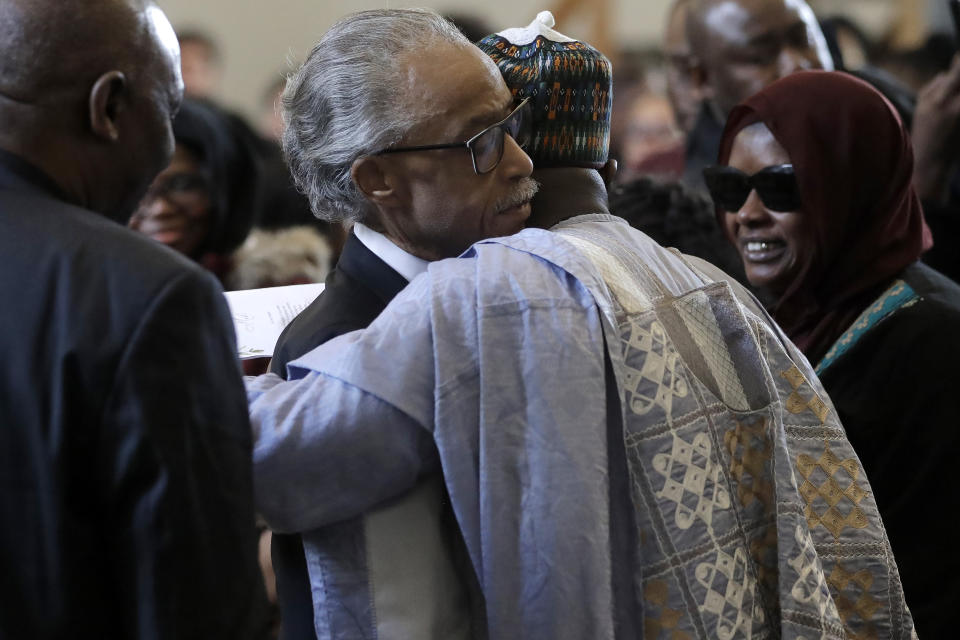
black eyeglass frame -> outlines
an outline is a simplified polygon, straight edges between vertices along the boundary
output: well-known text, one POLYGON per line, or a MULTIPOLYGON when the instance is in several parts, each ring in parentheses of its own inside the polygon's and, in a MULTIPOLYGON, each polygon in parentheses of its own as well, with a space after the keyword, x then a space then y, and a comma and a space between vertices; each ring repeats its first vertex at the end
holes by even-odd
MULTIPOLYGON (((509 135, 513 138, 506 128, 508 123, 520 114, 527 122, 527 130, 529 134, 531 114, 530 97, 523 99, 511 113, 504 119, 484 129, 465 142, 424 145, 390 148, 379 151, 375 155, 459 148, 466 148, 470 151, 474 172, 479 176, 494 170, 502 160, 505 147, 505 141, 501 146, 498 159, 487 171, 480 171, 477 164, 477 158, 474 146, 478 139, 496 129, 502 130, 504 136, 509 135)), ((514 139, 520 147, 525 148, 530 140, 523 141, 514 139)), ((521 120, 520 128, 523 126, 523 120, 521 120)))
POLYGON ((199 172, 179 172, 168 176, 159 184, 155 181, 148 189, 143 199, 160 198, 174 198, 188 194, 193 195, 205 195, 213 199, 213 189, 211 176, 205 171, 199 172))
POLYGON ((755 190, 765 206, 774 211, 782 212, 797 211, 802 204, 794 166, 791 162, 784 164, 768 166, 753 174, 749 175, 733 167, 722 165, 709 166, 703 169, 703 176, 714 203, 722 210, 734 213, 743 207, 749 197, 750 192, 755 190), (743 180, 747 189, 738 207, 728 207, 715 196, 715 179, 724 175, 734 175, 743 180), (790 195, 789 205, 778 202, 774 203, 769 202, 770 195, 767 191, 769 184, 763 181, 764 177, 771 175, 789 175, 793 177, 793 191, 790 195))

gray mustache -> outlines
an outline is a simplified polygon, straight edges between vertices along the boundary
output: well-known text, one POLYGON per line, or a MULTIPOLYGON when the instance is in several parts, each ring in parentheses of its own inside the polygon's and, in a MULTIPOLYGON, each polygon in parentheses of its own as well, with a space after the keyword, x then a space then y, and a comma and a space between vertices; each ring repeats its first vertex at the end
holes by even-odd
POLYGON ((514 191, 496 202, 495 211, 503 211, 510 208, 518 206, 532 200, 539 190, 540 186, 533 178, 527 177, 521 179, 514 191))

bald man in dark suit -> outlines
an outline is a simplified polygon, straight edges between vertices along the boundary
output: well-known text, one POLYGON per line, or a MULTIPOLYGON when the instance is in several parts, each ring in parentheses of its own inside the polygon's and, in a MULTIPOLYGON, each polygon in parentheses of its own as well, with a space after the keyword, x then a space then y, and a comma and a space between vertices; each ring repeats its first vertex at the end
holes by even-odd
POLYGON ((229 316, 218 285, 195 265, 122 226, 155 175, 170 161, 173 142, 169 125, 182 97, 177 42, 169 22, 153 3, 137 0, 0 0, 0 351, 0 638, 249 638, 263 631, 263 589, 257 561, 251 485, 251 438, 229 316))

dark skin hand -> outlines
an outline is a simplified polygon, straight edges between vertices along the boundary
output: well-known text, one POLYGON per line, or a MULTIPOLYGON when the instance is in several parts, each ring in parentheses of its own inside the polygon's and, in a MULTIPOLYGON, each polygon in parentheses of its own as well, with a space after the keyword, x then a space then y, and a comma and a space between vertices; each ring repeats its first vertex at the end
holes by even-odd
POLYGON ((919 196, 925 202, 944 204, 947 194, 947 186, 951 172, 960 157, 957 152, 960 141, 960 55, 954 59, 950 69, 938 75, 918 93, 912 135, 915 159, 914 174, 914 185, 919 196))

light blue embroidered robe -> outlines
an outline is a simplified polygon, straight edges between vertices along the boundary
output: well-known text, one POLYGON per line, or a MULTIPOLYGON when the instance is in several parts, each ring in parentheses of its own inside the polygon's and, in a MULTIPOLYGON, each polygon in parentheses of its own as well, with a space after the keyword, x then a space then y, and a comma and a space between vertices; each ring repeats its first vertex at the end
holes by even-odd
POLYGON ((291 382, 268 376, 247 383, 255 435, 255 483, 258 509, 279 530, 302 531, 350 517, 411 488, 420 476, 441 471, 484 595, 491 638, 839 638, 854 634, 886 638, 911 638, 912 626, 891 552, 865 477, 810 366, 741 290, 736 295, 715 270, 666 251, 616 218, 598 215, 573 218, 550 232, 536 230, 478 244, 462 258, 431 264, 368 329, 331 341, 290 365, 291 382))

